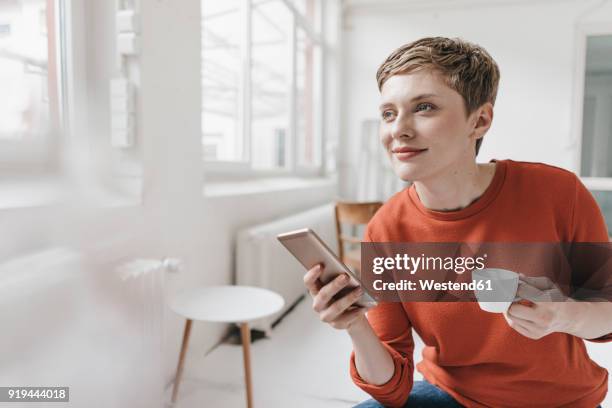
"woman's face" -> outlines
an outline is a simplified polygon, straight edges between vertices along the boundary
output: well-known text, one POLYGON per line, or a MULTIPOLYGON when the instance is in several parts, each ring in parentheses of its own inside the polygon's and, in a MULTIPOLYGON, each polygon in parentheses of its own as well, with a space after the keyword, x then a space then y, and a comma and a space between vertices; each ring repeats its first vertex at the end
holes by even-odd
POLYGON ((380 135, 381 141, 390 159, 395 172, 404 181, 419 181, 436 175, 445 170, 469 160, 475 162, 475 114, 466 119, 466 111, 463 99, 460 94, 446 85, 440 75, 427 70, 421 70, 413 73, 394 75, 387 79, 382 88, 380 111, 381 116, 380 135), (409 149, 424 149, 418 153, 408 153, 409 149))

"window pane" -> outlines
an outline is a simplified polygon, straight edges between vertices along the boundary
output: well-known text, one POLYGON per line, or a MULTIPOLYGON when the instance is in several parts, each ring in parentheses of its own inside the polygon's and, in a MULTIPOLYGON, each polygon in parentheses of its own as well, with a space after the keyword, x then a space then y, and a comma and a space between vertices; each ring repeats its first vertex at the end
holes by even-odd
POLYGON ((603 35, 601 36, 588 36, 587 41, 587 46, 585 70, 585 83, 583 107, 583 121, 581 159, 581 176, 600 177, 612 177, 612 52, 612 35, 603 35))
POLYGON ((303 30, 299 29, 297 37, 297 64, 296 81, 297 89, 296 136, 296 140, 298 148, 298 165, 305 166, 315 166, 320 164, 320 133, 318 129, 319 113, 317 109, 321 103, 319 70, 320 64, 320 52, 319 47, 315 46, 303 30))
POLYGON ((244 26, 242 19, 241 0, 202 0, 202 133, 203 150, 205 160, 237 161, 244 159, 242 134, 240 124, 241 78, 243 31, 239 28, 244 26))
POLYGON ((251 112, 252 117, 251 128, 251 139, 252 163, 254 168, 281 168, 287 166, 290 111, 290 92, 291 65, 292 59, 291 50, 292 17, 289 9, 279 0, 260 3, 254 0, 252 11, 252 46, 251 57, 252 61, 251 112))
POLYGON ((319 31, 320 27, 320 4, 319 0, 292 0, 292 2, 300 14, 304 16, 310 23, 315 31, 319 31))
MULTIPOLYGON (((23 140, 41 138, 47 135, 50 127, 50 104, 49 85, 48 62, 48 48, 46 0, 12 1, 0 2, 0 139, 23 140)), ((51 81, 55 80, 51 74, 51 81)))

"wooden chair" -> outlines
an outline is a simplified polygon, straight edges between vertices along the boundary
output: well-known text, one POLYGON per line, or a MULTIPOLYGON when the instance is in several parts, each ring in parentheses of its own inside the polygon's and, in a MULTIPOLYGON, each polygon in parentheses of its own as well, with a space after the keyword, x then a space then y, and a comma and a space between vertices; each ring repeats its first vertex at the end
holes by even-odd
POLYGON ((364 226, 369 222, 376 212, 383 204, 382 202, 346 202, 338 201, 335 205, 335 215, 338 250, 338 257, 360 277, 360 263, 361 259, 360 246, 363 237, 356 236, 357 227, 361 225, 364 226), (351 231, 349 236, 343 229, 345 227, 351 227, 351 231))

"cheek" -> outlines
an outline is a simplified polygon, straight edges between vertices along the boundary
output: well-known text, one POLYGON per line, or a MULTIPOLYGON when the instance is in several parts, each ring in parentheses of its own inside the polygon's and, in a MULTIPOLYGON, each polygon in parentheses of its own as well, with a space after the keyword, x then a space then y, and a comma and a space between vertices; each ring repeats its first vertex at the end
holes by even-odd
POLYGON ((420 122, 416 132, 426 138, 428 138, 432 143, 437 144, 440 142, 447 144, 454 136, 457 132, 457 121, 454 117, 442 116, 429 119, 420 122))
POLYGON ((418 131, 424 135, 431 136, 442 136, 447 133, 449 129, 449 125, 450 121, 446 117, 439 117, 431 118, 423 120, 418 123, 417 131, 418 131))
POLYGON ((387 149, 390 145, 393 139, 390 132, 386 131, 386 130, 381 128, 379 131, 379 138, 382 145, 387 149))

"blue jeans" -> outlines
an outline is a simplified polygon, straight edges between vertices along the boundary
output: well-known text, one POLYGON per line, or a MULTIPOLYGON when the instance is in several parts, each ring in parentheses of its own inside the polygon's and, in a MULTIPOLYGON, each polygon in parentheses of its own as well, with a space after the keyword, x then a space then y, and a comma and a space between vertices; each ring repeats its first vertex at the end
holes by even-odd
MULTIPOLYGON (((425 380, 415 382, 404 408, 460 408, 464 407, 456 401, 453 397, 441 389, 425 380)), ((370 399, 352 407, 355 408, 383 408, 385 407, 374 399, 370 399)), ((596 407, 601 408, 601 406, 596 407)))
MULTIPOLYGON (((459 408, 463 407, 456 400, 443 390, 425 380, 421 381, 415 381, 412 389, 404 408, 459 408)), ((355 406, 354 408, 383 408, 384 406, 372 398, 355 406)))

